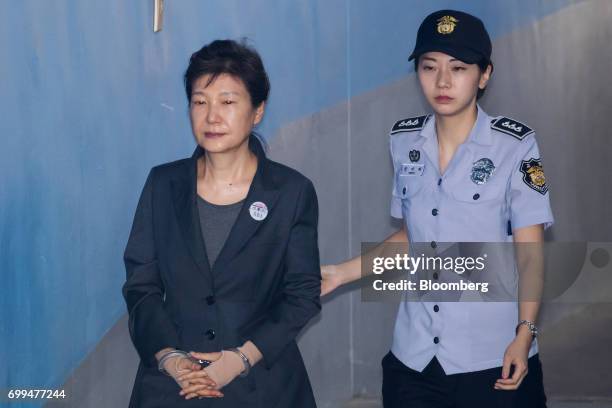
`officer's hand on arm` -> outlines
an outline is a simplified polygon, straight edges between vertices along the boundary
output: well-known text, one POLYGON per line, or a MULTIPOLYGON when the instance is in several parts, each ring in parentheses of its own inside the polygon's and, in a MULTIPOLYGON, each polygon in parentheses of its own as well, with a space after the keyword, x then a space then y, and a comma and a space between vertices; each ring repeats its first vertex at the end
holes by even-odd
POLYGON ((321 296, 324 296, 330 293, 345 283, 341 274, 338 270, 338 265, 322 265, 321 268, 321 275, 322 279, 321 284, 321 296))
MULTIPOLYGON (((543 287, 543 254, 542 243, 543 239, 543 225, 534 225, 513 230, 513 237, 519 273, 519 321, 536 322, 540 304, 540 298, 543 287)), ((527 325, 520 324, 517 329, 516 336, 505 352, 501 379, 496 380, 495 389, 504 390, 517 390, 528 372, 528 355, 534 336, 527 325), (511 366, 515 367, 514 372, 510 378, 511 366)))
MULTIPOLYGON (((321 286, 321 296, 325 296, 341 286, 354 281, 362 279, 361 262, 362 255, 340 264, 334 265, 325 265, 321 266, 321 275, 322 279, 321 286)), ((384 244, 391 243, 404 243, 408 242, 405 224, 401 229, 384 240, 382 244, 373 249, 369 256, 375 257, 383 255, 385 248, 384 244)))
POLYGON ((207 393, 213 389, 218 391, 230 383, 237 377, 242 374, 247 370, 247 363, 241 358, 240 352, 247 358, 249 369, 260 361, 263 356, 252 341, 248 341, 238 349, 239 353, 234 350, 223 350, 222 352, 206 353, 191 352, 190 354, 197 359, 213 361, 210 365, 200 372, 194 372, 188 373, 180 377, 180 380, 190 381, 194 384, 182 390, 180 394, 187 399, 198 397, 208 397, 207 393), (215 386, 212 388, 208 382, 200 381, 208 378, 214 382, 215 386))

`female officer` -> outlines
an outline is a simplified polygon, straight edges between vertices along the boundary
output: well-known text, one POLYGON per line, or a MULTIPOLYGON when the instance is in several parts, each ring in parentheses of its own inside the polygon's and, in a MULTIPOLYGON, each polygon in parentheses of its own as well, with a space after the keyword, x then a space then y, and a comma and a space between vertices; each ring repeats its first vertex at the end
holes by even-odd
MULTIPOLYGON (((492 73, 491 42, 483 23, 474 16, 453 10, 441 10, 426 17, 418 31, 416 45, 412 55, 421 89, 434 114, 398 120, 391 130, 390 145, 395 175, 390 215, 404 220, 403 228, 384 242, 392 242, 426 242, 435 250, 441 242, 507 242, 510 229, 516 248, 519 268, 539 270, 541 254, 522 249, 517 243, 542 243, 544 229, 553 223, 547 187, 533 130, 523 123, 504 117, 490 117, 476 102, 484 91, 492 73)), ((402 302, 398 312, 391 351, 383 360, 383 399, 385 407, 544 407, 545 399, 535 337, 537 330, 535 324, 539 303, 533 298, 526 301, 455 303, 429 302, 402 302)), ((323 267, 322 294, 328 293, 338 286, 361 277, 360 256, 342 264, 323 267)), ((516 267, 512 258, 510 273, 516 267)))
POLYGON ((155 167, 151 170, 140 199, 125 254, 127 277, 123 290, 129 313, 130 336, 141 359, 131 399, 131 407, 150 407, 211 406, 213 401, 193 398, 215 397, 214 407, 315 407, 314 397, 295 338, 301 328, 319 311, 320 272, 317 242, 317 200, 312 183, 298 172, 266 158, 261 144, 251 131, 262 119, 269 90, 268 78, 258 53, 244 44, 226 40, 212 42, 192 55, 184 78, 192 130, 198 147, 192 157, 155 167))

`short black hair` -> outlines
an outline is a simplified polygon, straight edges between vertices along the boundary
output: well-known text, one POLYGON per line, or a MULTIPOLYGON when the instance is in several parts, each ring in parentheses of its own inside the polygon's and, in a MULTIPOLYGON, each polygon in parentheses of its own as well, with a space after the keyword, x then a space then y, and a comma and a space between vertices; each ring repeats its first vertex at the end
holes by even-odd
POLYGON ((201 48, 191 56, 188 67, 184 75, 184 83, 188 101, 190 102, 193 84, 204 75, 210 75, 207 87, 221 74, 228 74, 243 82, 250 96, 252 106, 257 107, 267 100, 270 92, 270 84, 269 79, 260 56, 255 49, 249 46, 244 38, 239 42, 228 39, 224 40, 215 40, 201 48))
MULTIPOLYGON (((493 71, 493 62, 485 58, 483 58, 476 63, 480 69, 481 73, 485 72, 489 65, 491 66, 491 74, 493 71)), ((421 54, 414 59, 414 65, 415 73, 416 71, 417 73, 420 60, 421 54)), ((486 90, 486 86, 484 89, 478 89, 477 96, 477 100, 479 100, 484 94, 486 90)))

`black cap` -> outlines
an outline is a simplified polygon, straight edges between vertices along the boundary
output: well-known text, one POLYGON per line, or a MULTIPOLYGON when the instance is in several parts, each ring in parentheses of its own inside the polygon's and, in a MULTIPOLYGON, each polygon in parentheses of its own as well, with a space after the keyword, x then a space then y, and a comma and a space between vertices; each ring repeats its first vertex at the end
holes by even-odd
POLYGON ((482 21, 476 17, 463 12, 452 10, 441 10, 431 14, 425 18, 418 30, 415 48, 409 58, 411 60, 425 53, 434 51, 443 52, 469 64, 477 63, 483 59, 490 63, 492 47, 490 38, 482 21))

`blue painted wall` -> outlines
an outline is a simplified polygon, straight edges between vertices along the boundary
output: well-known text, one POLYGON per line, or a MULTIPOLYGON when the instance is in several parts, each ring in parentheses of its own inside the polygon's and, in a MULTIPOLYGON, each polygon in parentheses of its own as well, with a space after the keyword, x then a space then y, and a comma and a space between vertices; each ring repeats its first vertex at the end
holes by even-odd
POLYGON ((282 125, 399 78, 411 71, 407 60, 419 21, 432 10, 447 7, 460 8, 483 17, 494 38, 536 20, 570 3, 566 0, 443 1, 341 0, 328 1, 240 0, 167 0, 164 30, 158 34, 152 33, 152 1, 65 1, 22 0, 5 4, 0 15, 0 268, 0 361, 7 370, 0 370, 0 386, 59 386, 125 310, 120 290, 125 275, 121 258, 139 191, 150 166, 191 154, 192 144, 181 77, 191 53, 214 38, 247 36, 262 55, 272 82, 271 102, 261 132, 270 138, 282 125))

